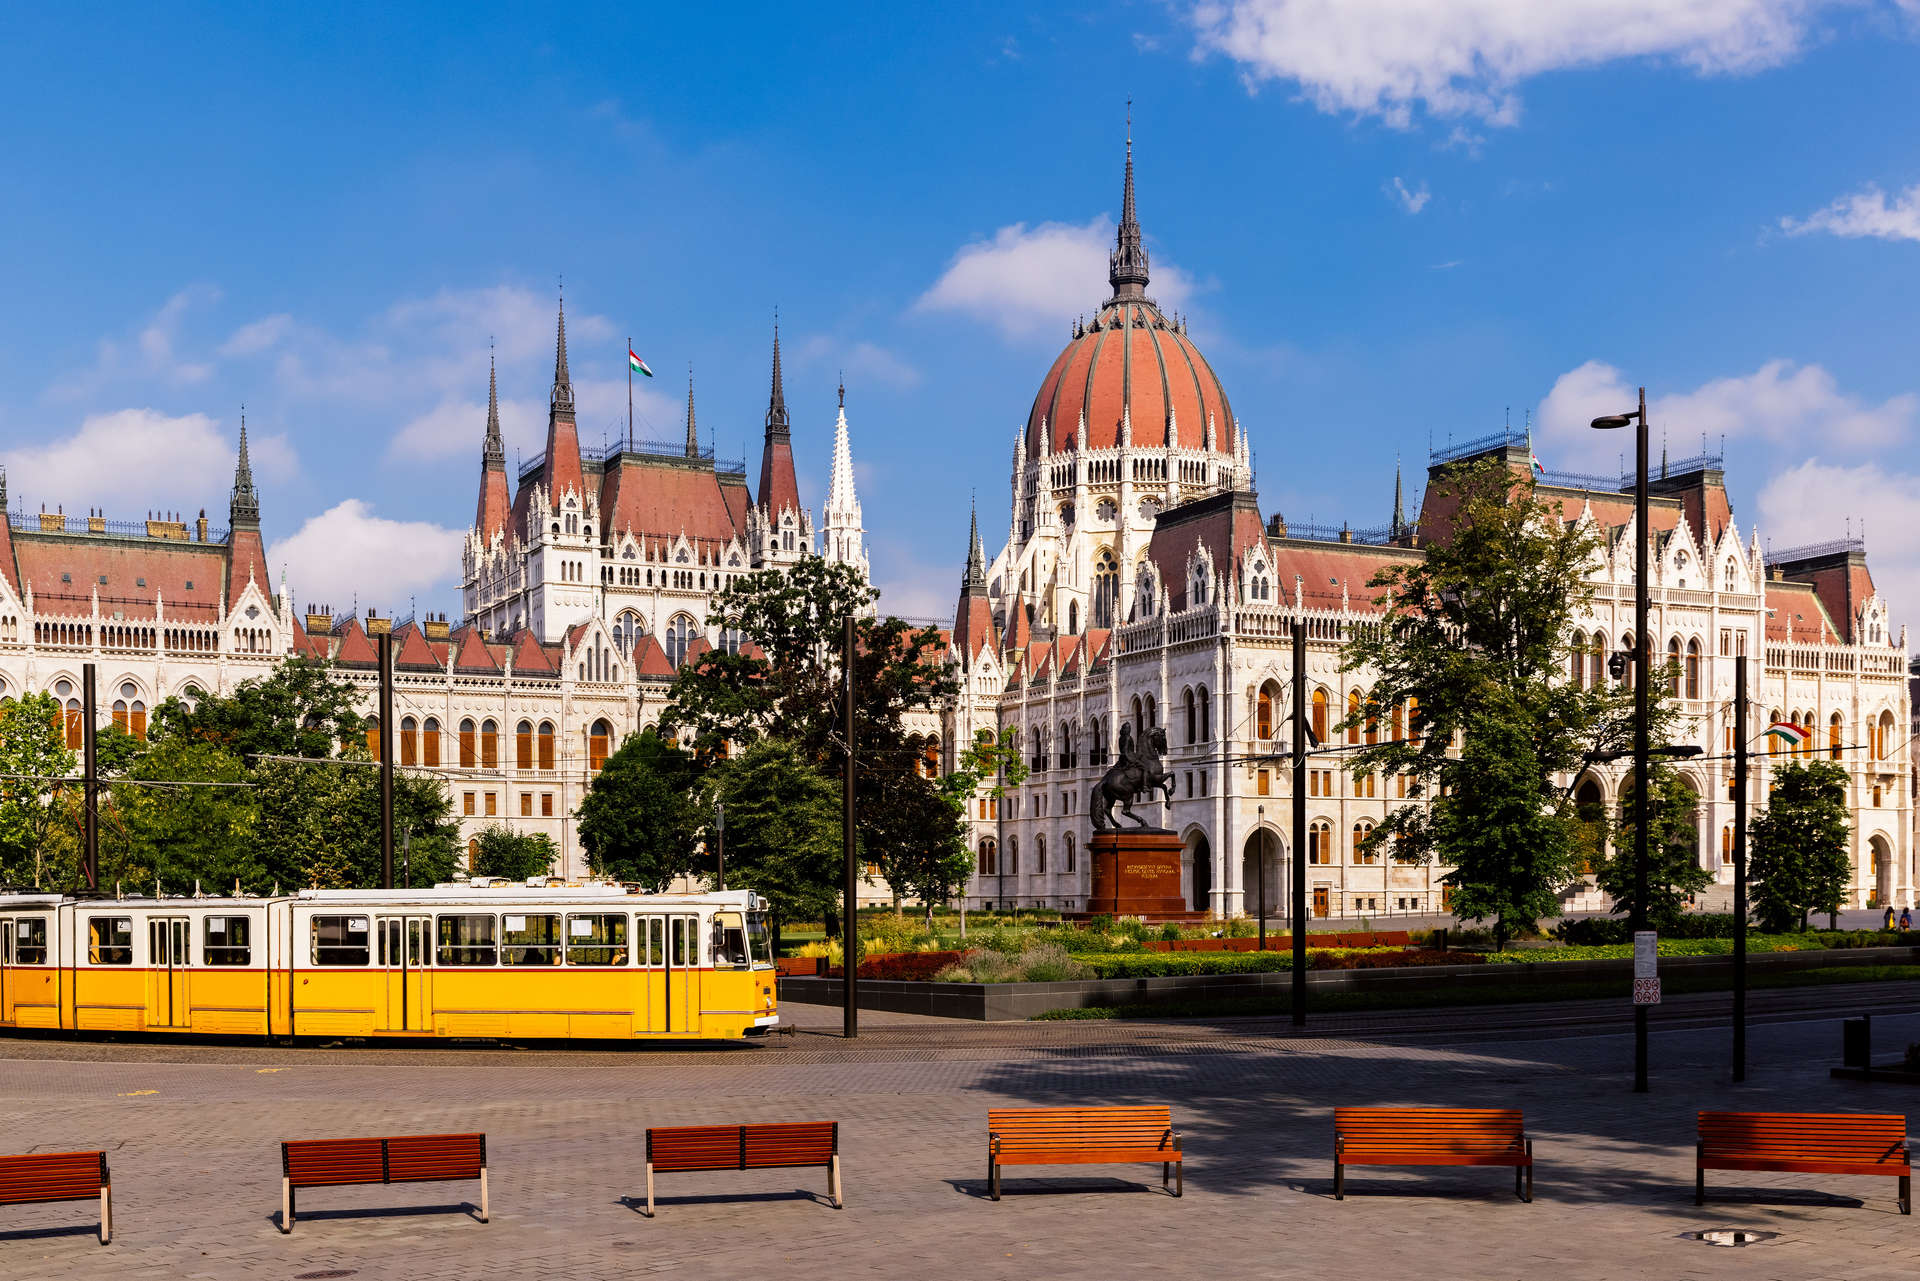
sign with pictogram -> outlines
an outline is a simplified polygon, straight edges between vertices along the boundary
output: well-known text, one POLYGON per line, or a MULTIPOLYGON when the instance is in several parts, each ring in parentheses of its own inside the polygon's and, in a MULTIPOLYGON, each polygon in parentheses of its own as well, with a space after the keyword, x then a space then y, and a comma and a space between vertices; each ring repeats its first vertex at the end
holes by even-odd
POLYGON ((1633 1005, 1658 1005, 1661 1001, 1661 982, 1658 977, 1652 978, 1635 978, 1633 990, 1633 1005))

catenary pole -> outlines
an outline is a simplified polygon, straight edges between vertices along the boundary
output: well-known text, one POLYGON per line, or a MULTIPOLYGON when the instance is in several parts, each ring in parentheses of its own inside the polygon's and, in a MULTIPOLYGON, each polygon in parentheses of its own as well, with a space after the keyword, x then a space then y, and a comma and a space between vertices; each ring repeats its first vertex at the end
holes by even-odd
POLYGON ((380 842, 382 865, 382 888, 394 889, 394 801, 393 700, 394 669, 393 638, 390 630, 377 635, 378 681, 378 741, 380 762, 380 842))
POLYGON ((850 1039, 858 1036, 857 977, 859 950, 856 910, 857 906, 858 874, 855 837, 855 751, 854 690, 855 618, 850 614, 845 618, 842 663, 844 711, 845 765, 843 783, 844 898, 843 921, 843 1035, 850 1039))
POLYGON ((1258 950, 1264 953, 1267 949, 1266 926, 1267 906, 1264 853, 1266 841, 1264 822, 1264 805, 1257 807, 1257 819, 1258 841, 1256 851, 1256 872, 1258 927, 1258 950))
POLYGON ((1298 617, 1293 624, 1292 647, 1293 758, 1292 765, 1292 832, 1294 855, 1292 862, 1292 950, 1293 954, 1291 1010, 1293 1025, 1304 1026, 1306 1019, 1307 916, 1306 905, 1306 820, 1307 724, 1305 660, 1306 656, 1306 619, 1298 617))
POLYGON ((1734 954, 1732 1080, 1739 1082, 1746 1080, 1746 992, 1747 894, 1748 740, 1748 659, 1742 654, 1735 658, 1734 707, 1734 769, 1733 788, 1734 810, 1733 856, 1734 866, 1734 954))
POLYGON ((99 789, 96 732, 97 703, 95 663, 84 663, 82 674, 83 699, 82 718, 83 778, 83 848, 82 871, 88 890, 98 890, 98 799, 99 789))

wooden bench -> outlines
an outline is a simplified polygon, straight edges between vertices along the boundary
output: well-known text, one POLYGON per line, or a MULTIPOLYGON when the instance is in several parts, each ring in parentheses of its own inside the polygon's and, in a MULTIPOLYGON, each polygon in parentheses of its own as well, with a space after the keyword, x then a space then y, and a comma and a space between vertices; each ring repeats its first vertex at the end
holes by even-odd
POLYGON ((1911 1160, 1906 1138, 1906 1116, 1898 1114, 1795 1113, 1753 1113, 1702 1111, 1698 1115, 1696 1159, 1696 1205, 1705 1203, 1707 1169, 1825 1173, 1897 1176, 1900 1213, 1911 1214, 1911 1160))
POLYGON ((646 1215, 655 1216, 655 1171, 672 1172, 761 1169, 822 1166, 828 1171, 828 1197, 836 1210, 844 1206, 837 1122, 799 1122, 740 1125, 649 1128, 646 1132, 646 1215))
POLYGON ((294 1222, 296 1189, 348 1185, 480 1180, 479 1221, 489 1222, 488 1181, 485 1134, 472 1133, 322 1140, 283 1141, 283 1194, 282 1233, 290 1233, 294 1222))
POLYGON ((1183 1155, 1180 1136, 1172 1127, 1168 1106, 1038 1109, 993 1109, 988 1112, 990 1198, 1001 1200, 1001 1167, 1011 1165, 1162 1163, 1163 1188, 1174 1178, 1173 1196, 1183 1196, 1183 1155))
POLYGON ((1524 1134, 1522 1112, 1515 1110, 1415 1107, 1357 1108, 1336 1108, 1334 1184, 1335 1199, 1344 1199, 1345 1170, 1349 1165, 1398 1166, 1512 1166, 1515 1171, 1515 1191, 1522 1201, 1532 1201, 1532 1143, 1524 1134))
POLYGON ((107 1245, 111 1237, 111 1213, 110 1176, 106 1154, 101 1151, 0 1156, 0 1205, 100 1199, 99 1242, 107 1245))

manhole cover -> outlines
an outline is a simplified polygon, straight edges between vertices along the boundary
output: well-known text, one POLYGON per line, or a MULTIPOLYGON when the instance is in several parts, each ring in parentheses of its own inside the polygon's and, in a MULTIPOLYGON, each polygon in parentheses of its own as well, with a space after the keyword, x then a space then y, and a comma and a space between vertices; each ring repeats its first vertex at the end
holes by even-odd
POLYGON ((357 1274, 357 1270, 349 1269, 324 1269, 296 1274, 294 1281, 336 1281, 340 1278, 346 1278, 357 1274))
POLYGON ((1687 1234, 1693 1239, 1715 1246, 1729 1248, 1758 1244, 1774 1239, 1778 1235, 1772 1232, 1738 1229, 1714 1229, 1687 1234))

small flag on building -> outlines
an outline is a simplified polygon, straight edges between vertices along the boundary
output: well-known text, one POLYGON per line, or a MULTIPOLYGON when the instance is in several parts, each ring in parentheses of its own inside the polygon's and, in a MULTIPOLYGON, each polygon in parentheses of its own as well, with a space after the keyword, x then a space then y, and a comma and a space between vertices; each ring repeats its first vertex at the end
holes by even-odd
POLYGON ((1790 748, 1798 748, 1810 739, 1810 730, 1791 722, 1774 721, 1770 724, 1764 732, 1763 736, 1772 736, 1781 740, 1790 748))
POLYGON ((653 377, 653 373, 647 365, 630 347, 629 351, 630 371, 640 373, 649 378, 653 377))
POLYGON ((1544 474, 1544 467, 1542 463, 1531 450, 1529 455, 1532 468, 1537 473, 1544 474))

